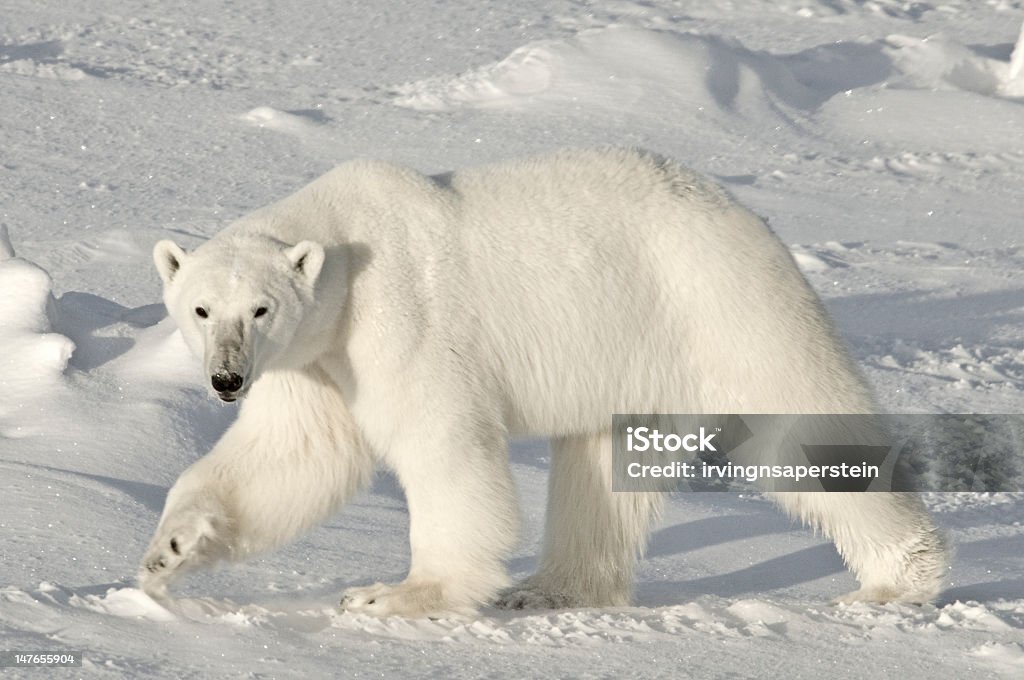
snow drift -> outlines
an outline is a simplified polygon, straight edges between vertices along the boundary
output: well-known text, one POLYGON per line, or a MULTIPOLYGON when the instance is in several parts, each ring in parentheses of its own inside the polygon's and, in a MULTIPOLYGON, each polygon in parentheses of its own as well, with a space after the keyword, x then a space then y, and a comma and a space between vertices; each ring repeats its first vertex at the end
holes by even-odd
POLYGON ((52 293, 52 283, 48 274, 36 265, 16 256, 5 225, 0 225, 0 437, 25 437, 32 428, 31 421, 46 413, 46 403, 60 399, 63 375, 75 345, 66 337, 54 332, 55 303, 52 293))

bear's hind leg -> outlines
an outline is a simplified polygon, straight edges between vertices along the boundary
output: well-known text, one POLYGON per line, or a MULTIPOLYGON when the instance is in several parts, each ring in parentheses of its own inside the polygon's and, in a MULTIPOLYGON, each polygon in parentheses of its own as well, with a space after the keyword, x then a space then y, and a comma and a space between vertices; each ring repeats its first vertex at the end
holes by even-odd
POLYGON ((494 604, 508 609, 629 605, 632 596, 634 567, 645 546, 650 524, 660 509, 662 501, 660 493, 612 492, 611 437, 606 434, 587 437, 575 437, 553 440, 551 472, 544 547, 539 570, 535 575, 504 591, 494 604))
POLYGON ((841 556, 860 582, 861 588, 838 598, 837 602, 894 602, 925 603, 937 596, 947 569, 948 557, 945 542, 917 494, 888 492, 842 493, 776 493, 771 495, 787 512, 817 529, 833 540, 841 556))

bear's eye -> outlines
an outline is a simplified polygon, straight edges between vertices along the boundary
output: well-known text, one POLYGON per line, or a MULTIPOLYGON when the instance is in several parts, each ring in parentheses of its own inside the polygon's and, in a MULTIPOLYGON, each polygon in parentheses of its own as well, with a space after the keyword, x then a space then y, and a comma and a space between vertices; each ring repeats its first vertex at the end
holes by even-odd
POLYGON ((202 307, 196 307, 194 311, 197 316, 204 319, 208 318, 208 313, 206 309, 202 307))
POLYGON ((259 318, 265 315, 269 310, 265 307, 261 306, 255 310, 254 315, 255 318, 259 318))

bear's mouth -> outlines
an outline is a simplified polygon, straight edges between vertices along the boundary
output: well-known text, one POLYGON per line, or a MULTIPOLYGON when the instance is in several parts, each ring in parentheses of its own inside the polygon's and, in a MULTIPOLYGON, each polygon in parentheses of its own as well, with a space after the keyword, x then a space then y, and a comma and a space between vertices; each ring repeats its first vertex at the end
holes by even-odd
POLYGON ((215 392, 218 399, 225 403, 232 403, 237 401, 245 396, 248 390, 245 388, 236 391, 215 392))

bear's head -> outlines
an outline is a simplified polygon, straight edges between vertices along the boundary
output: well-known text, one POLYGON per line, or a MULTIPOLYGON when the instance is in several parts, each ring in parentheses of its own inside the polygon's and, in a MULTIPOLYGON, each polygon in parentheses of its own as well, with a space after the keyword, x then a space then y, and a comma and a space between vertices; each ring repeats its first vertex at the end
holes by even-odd
POLYGON ((154 247, 153 258, 164 284, 164 302, 190 349, 202 359, 211 390, 223 401, 230 402, 242 397, 264 371, 279 368, 295 368, 309 361, 310 327, 315 327, 318 308, 316 290, 325 258, 324 248, 311 240, 288 246, 267 236, 249 236, 240 237, 217 237, 188 254, 170 240, 159 241, 154 247))

